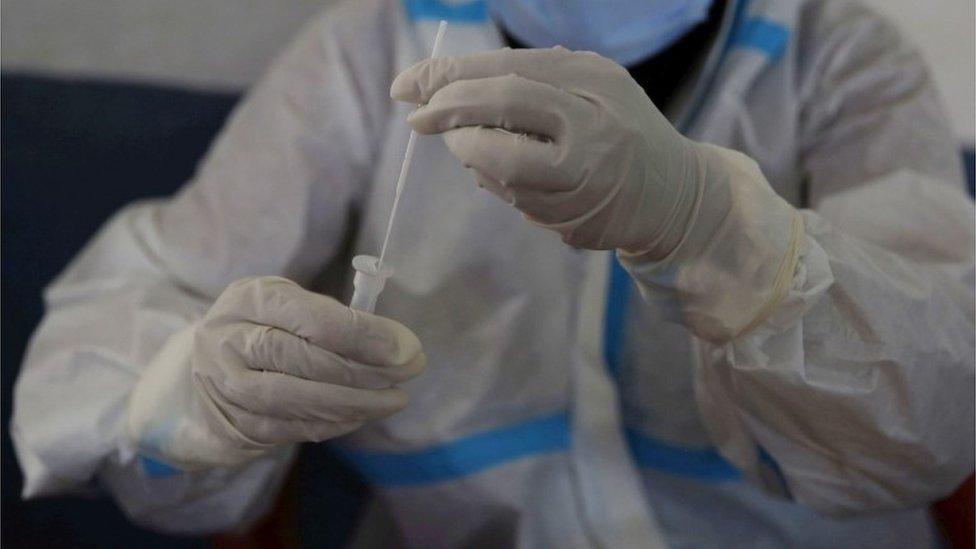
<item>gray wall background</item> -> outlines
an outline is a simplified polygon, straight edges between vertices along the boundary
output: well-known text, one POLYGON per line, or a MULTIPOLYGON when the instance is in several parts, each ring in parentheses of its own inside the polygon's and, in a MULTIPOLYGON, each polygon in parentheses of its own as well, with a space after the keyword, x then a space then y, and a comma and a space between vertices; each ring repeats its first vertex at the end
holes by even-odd
POLYGON ((259 78, 264 68, 305 22, 334 0, 3 0, 0 4, 0 63, 3 69, 180 84, 204 89, 239 90, 259 78))
MULTIPOLYGON (((3 0, 0 63, 6 69, 102 76, 168 82, 210 89, 241 89, 258 78, 269 61, 306 20, 334 0, 3 0)), ((970 0, 864 0, 893 19, 921 46, 934 71, 960 139, 971 145, 976 134, 976 70, 974 64, 976 3, 970 0)))

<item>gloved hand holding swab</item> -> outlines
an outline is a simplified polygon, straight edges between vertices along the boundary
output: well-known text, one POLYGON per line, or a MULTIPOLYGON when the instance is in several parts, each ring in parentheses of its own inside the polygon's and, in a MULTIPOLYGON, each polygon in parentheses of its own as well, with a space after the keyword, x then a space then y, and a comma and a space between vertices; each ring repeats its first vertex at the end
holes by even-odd
MULTIPOLYGON (((391 267, 383 263, 394 223, 405 181, 409 173, 418 133, 412 130, 409 136, 404 157, 396 184, 394 201, 388 222, 379 258, 368 255, 359 255, 353 258, 352 265, 356 272, 354 279, 354 292, 349 306, 353 309, 369 312, 373 312, 379 295, 384 288, 386 281, 394 272, 391 267)), ((447 21, 441 20, 432 47, 430 58, 435 58, 438 54, 440 46, 447 27, 447 21)))

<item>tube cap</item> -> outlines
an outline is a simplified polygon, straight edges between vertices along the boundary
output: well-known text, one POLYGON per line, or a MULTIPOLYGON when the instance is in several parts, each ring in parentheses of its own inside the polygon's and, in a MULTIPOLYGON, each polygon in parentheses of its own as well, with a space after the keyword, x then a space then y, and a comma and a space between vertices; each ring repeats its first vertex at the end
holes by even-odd
POLYGON ((350 304, 350 308, 372 313, 374 311, 377 299, 384 287, 387 279, 393 275, 393 269, 385 264, 381 264, 378 257, 366 255, 360 255, 353 258, 352 265, 356 272, 353 283, 354 291, 350 304))

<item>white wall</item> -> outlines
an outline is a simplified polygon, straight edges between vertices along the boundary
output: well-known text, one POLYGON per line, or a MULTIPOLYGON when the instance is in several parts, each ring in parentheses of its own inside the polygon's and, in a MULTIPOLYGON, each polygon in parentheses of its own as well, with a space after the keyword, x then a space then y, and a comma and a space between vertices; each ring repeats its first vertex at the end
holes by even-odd
MULTIPOLYGON (((5 69, 13 68, 170 81, 206 87, 241 88, 259 76, 267 63, 306 19, 334 0, 2 0, 2 24, 0 62, 5 69)), ((973 143, 976 132, 976 100, 974 64, 974 9, 975 0, 864 0, 895 20, 922 48, 931 65, 950 112, 956 131, 962 140, 973 143)))
POLYGON ((173 82, 207 88, 241 89, 259 77, 266 65, 297 31, 301 24, 333 0, 1 0, 0 62, 4 68, 173 82))

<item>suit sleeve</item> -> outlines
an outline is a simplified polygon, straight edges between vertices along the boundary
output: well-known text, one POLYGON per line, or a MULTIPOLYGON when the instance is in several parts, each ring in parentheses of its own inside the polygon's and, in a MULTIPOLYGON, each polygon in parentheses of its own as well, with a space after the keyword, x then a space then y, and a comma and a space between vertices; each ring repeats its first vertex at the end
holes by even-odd
POLYGON ((15 391, 12 436, 25 479, 24 498, 79 490, 97 484, 111 491, 126 514, 137 523, 172 532, 195 533, 232 529, 261 514, 271 501, 294 453, 290 447, 237 469, 216 469, 187 473, 161 470, 126 446, 124 428, 128 398, 150 364, 171 370, 187 367, 188 332, 228 283, 249 275, 281 275, 308 286, 336 254, 346 233, 350 212, 355 208, 368 181, 388 103, 387 53, 380 43, 358 49, 355 37, 390 34, 363 26, 381 24, 347 2, 309 24, 238 107, 192 179, 172 199, 147 201, 131 205, 113 217, 45 293, 46 313, 31 342, 15 391))
MULTIPOLYGON (((782 201, 741 201, 728 222, 755 229, 730 246, 714 246, 704 253, 723 254, 725 269, 710 269, 720 282, 695 274, 695 263, 672 270, 670 278, 653 279, 634 266, 630 269, 648 296, 670 284, 682 322, 701 339, 701 359, 696 370, 696 399, 707 428, 722 454, 760 485, 827 514, 841 515, 924 505, 952 491, 973 469, 974 423, 973 204, 963 191, 958 152, 933 85, 919 54, 878 16, 849 2, 817 2, 806 7, 799 28, 797 93, 802 111, 801 161, 809 186, 809 206, 788 216, 782 201), (718 283, 725 293, 708 298, 718 283)), ((733 188, 769 187, 751 160, 729 172, 733 188)))
POLYGON ((801 43, 804 110, 804 162, 809 184, 809 209, 802 211, 805 235, 789 292, 757 330, 712 350, 723 358, 698 372, 700 404, 727 457, 762 477, 763 462, 776 464, 779 471, 765 479, 779 478, 795 500, 829 514, 922 506, 952 491, 973 469, 974 340, 973 311, 973 207, 963 190, 957 149, 929 74, 917 52, 878 16, 850 5, 829 3, 810 14, 809 43, 801 43))

